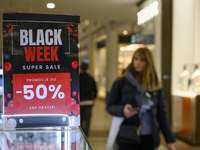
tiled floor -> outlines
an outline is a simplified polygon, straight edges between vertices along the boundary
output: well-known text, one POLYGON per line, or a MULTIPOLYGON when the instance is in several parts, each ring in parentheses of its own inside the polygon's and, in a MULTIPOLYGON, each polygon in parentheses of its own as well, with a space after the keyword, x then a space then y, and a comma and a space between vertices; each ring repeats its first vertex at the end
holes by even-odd
MULTIPOLYGON (((95 104, 92 111, 92 118, 90 128, 90 133, 88 138, 89 142, 93 148, 93 150, 105 150, 107 138, 110 126, 112 120, 112 116, 107 113, 105 109, 105 100, 96 100, 95 104)), ((179 140, 177 140, 177 142, 175 144, 176 150, 200 150, 200 146, 197 147, 191 146, 179 140)), ((164 145, 165 144, 161 144, 157 150, 167 150, 164 145)), ((164 143, 163 141, 162 143, 164 143)), ((162 140, 162 137, 161 138, 162 140)))

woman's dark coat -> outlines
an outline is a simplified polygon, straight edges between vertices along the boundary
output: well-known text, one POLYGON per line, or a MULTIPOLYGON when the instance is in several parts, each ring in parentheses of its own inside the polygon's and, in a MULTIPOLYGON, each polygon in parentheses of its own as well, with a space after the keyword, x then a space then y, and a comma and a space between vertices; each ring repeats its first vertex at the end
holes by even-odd
MULTIPOLYGON (((168 120, 167 113, 166 105, 163 90, 161 89, 158 90, 153 92, 149 92, 151 96, 151 100, 155 103, 154 104, 148 112, 149 112, 153 121, 152 126, 153 135, 152 133, 154 144, 154 148, 158 147, 160 143, 159 134, 159 126, 165 138, 166 142, 167 143, 171 143, 175 142, 175 138, 174 134, 173 134, 168 120)), ((106 102, 107 104, 106 109, 111 115, 116 116, 123 116, 125 117, 123 112, 124 106, 126 103, 132 104, 133 107, 139 107, 137 106, 136 95, 136 88, 124 77, 122 77, 114 82, 113 86, 109 94, 106 102)), ((133 124, 137 126, 139 126, 140 122, 138 115, 134 115, 133 117, 129 118, 125 118, 124 124, 133 124)))

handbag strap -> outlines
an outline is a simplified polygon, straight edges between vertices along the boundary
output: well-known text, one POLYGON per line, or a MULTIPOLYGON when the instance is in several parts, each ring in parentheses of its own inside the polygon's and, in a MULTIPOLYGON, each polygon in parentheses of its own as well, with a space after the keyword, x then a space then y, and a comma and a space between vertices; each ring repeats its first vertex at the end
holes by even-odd
POLYGON ((141 123, 137 129, 137 135, 139 136, 141 132, 141 123))

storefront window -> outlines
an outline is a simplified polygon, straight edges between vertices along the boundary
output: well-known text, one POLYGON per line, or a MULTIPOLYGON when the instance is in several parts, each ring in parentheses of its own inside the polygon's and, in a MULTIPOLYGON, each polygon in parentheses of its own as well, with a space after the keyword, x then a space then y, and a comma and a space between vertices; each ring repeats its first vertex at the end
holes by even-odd
POLYGON ((133 32, 135 33, 130 36, 130 43, 119 43, 118 46, 118 55, 119 53, 118 62, 118 66, 119 70, 118 71, 118 75, 121 75, 131 61, 133 55, 135 50, 141 47, 148 47, 152 52, 154 56, 158 74, 160 79, 161 79, 161 16, 159 12, 161 12, 161 2, 160 0, 156 1, 152 0, 147 0, 149 1, 144 1, 140 6, 140 10, 138 11, 137 18, 137 25, 134 25, 133 28, 136 26, 138 30, 133 32))
POLYGON ((199 107, 200 83, 200 41, 199 43, 200 37, 200 2, 195 0, 187 1, 175 0, 177 1, 173 1, 173 38, 172 36, 173 42, 173 55, 172 53, 173 58, 172 67, 172 125, 173 129, 177 136, 186 141, 190 143, 195 144, 200 143, 199 130, 200 125, 198 116, 200 112, 199 111, 199 107))

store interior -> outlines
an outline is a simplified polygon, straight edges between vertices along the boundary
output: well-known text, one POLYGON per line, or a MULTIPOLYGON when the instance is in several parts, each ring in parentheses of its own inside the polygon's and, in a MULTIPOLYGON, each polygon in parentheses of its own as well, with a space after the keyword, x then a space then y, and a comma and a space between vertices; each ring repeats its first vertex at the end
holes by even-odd
POLYGON ((199 40, 200 26, 199 15, 200 9, 199 5, 199 1, 185 1, 180 7, 180 1, 174 1, 173 25, 173 49, 172 78, 172 112, 173 116, 172 123, 172 127, 179 138, 188 142, 191 144, 200 144, 199 135, 199 106, 200 82, 200 54, 199 47, 200 49, 199 40), (182 16, 183 9, 187 12, 184 18, 180 16, 182 16), (179 9, 181 11, 176 11, 179 9))

